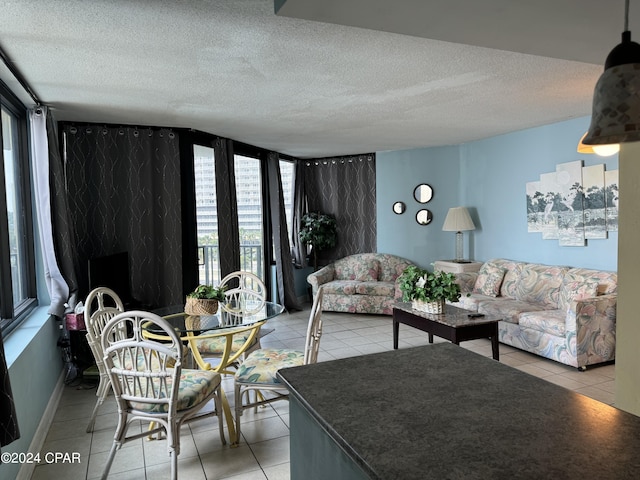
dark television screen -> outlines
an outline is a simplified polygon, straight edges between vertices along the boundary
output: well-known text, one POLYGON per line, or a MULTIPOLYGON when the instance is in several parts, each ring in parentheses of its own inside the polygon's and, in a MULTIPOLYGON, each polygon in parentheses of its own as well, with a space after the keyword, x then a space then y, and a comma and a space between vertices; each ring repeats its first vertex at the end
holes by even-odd
POLYGON ((88 260, 88 267, 89 289, 92 290, 98 287, 107 287, 115 291, 125 304, 129 303, 131 299, 128 252, 122 252, 114 254, 100 257, 96 257, 88 260))

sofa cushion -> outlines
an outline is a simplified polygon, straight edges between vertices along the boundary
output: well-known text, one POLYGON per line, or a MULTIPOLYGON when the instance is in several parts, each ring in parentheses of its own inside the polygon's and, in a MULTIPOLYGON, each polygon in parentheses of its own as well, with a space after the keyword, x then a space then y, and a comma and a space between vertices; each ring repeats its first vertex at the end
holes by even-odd
POLYGON ((529 312, 523 312, 519 318, 519 325, 523 328, 527 328, 557 336, 565 337, 566 329, 566 311, 558 309, 559 310, 549 310, 529 312))
POLYGON ((356 285, 360 283, 360 282, 353 280, 334 280, 323 285, 325 295, 326 294, 330 294, 351 295, 355 294, 356 285))
POLYGON ((567 307, 568 309, 572 301, 595 297, 597 293, 599 282, 595 279, 589 279, 582 281, 568 281, 565 279, 560 287, 559 298, 559 309, 566 313, 567 307))
POLYGON ((491 297, 484 297, 486 298, 478 303, 478 312, 489 315, 501 318, 503 321, 517 324, 521 313, 531 311, 537 311, 548 310, 547 307, 513 299, 507 299, 500 297, 495 298, 491 297))
POLYGON ((501 285, 506 271, 507 270, 492 263, 486 262, 480 269, 474 286, 473 293, 489 296, 496 297, 499 295, 501 285))
POLYGON ((558 308, 559 292, 565 272, 569 269, 565 267, 551 266, 535 264, 528 264, 523 267, 520 278, 515 287, 515 298, 521 301, 535 304, 541 306, 547 306, 546 310, 558 308))
POLYGON ((335 278, 339 280, 376 281, 378 279, 379 271, 379 261, 371 255, 352 255, 354 256, 347 257, 335 263, 335 278))
POLYGON ((361 282, 355 285, 355 294, 367 295, 385 296, 394 298, 395 294, 395 284, 391 282, 372 281, 374 282, 361 282))
POLYGON ((496 265, 506 270, 500 290, 500 296, 504 297, 515 298, 515 289, 518 282, 524 265, 527 265, 523 262, 519 262, 503 259, 495 259, 487 262, 496 265))
POLYGON ((566 272, 564 280, 568 282, 575 281, 579 281, 583 282, 589 280, 598 282, 598 289, 597 294, 602 295, 616 293, 617 291, 617 275, 615 272, 603 271, 581 268, 571 268, 566 272))

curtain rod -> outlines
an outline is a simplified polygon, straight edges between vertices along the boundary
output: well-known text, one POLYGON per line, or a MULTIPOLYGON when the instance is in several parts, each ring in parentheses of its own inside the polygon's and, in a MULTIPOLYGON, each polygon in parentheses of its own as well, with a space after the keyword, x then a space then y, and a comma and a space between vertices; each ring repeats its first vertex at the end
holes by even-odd
POLYGON ((8 69, 15 78, 29 95, 33 100, 37 106, 41 106, 41 102, 35 93, 14 64, 7 56, 0 45, 0 56, 3 62, 8 69))

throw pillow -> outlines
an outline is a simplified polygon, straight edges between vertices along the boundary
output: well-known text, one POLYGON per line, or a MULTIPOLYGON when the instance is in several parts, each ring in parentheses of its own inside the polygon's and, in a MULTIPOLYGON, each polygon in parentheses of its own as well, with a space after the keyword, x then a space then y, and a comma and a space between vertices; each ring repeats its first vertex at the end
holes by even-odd
POLYGON ((599 282, 595 280, 585 281, 563 282, 560 288, 559 297, 559 309, 566 310, 570 305, 572 301, 593 297, 597 296, 599 282))
POLYGON ((506 270, 506 269, 490 263, 485 263, 480 270, 474 286, 473 293, 481 294, 487 296, 497 297, 500 293, 500 289, 506 270))

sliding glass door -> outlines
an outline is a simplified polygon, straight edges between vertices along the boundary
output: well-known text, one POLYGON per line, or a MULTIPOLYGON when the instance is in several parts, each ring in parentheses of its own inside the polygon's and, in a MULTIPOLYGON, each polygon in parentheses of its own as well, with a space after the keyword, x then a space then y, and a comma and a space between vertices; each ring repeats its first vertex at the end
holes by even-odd
POLYGON ((241 269, 255 274, 264 281, 266 281, 264 267, 265 263, 264 236, 261 163, 260 159, 234 154, 235 170, 236 193, 238 208, 238 219, 240 242, 240 255, 241 269))
POLYGON ((194 169, 197 235, 199 284, 217 285, 221 279, 219 257, 217 199, 216 200, 214 148, 194 144, 194 169))

